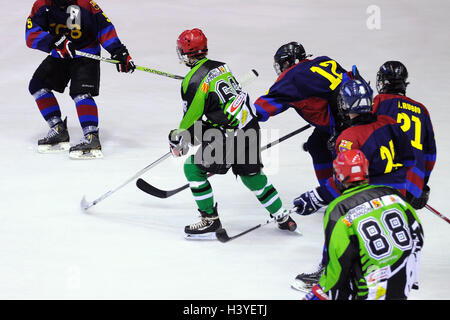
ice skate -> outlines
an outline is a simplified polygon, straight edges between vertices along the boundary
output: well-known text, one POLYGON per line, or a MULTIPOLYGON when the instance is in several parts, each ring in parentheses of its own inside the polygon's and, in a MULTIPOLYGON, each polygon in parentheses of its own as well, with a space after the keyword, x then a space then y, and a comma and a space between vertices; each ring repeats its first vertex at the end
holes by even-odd
POLYGON ((69 153, 69 157, 72 159, 94 159, 103 158, 103 154, 101 150, 101 146, 99 138, 98 132, 93 132, 86 134, 83 138, 80 143, 70 148, 69 153))
POLYGON ((69 140, 70 140, 69 134, 67 128, 67 118, 65 118, 63 122, 60 122, 51 127, 46 137, 38 140, 38 153, 56 153, 63 152, 69 150, 70 146, 69 140))
POLYGON ((296 277, 291 285, 291 287, 295 290, 308 293, 315 284, 318 284, 324 270, 324 266, 321 264, 319 264, 318 268, 315 272, 309 273, 302 273, 296 276, 296 277))
POLYGON ((185 227, 185 238, 191 240, 217 240, 215 232, 223 227, 222 226, 217 213, 217 206, 215 206, 213 214, 209 214, 203 211, 199 210, 201 219, 199 222, 189 225, 185 227))

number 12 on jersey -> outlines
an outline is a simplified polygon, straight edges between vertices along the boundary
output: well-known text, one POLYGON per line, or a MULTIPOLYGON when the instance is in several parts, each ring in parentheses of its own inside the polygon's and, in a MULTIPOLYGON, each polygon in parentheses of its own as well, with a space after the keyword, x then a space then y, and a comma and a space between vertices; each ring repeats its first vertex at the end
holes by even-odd
POLYGON ((331 73, 324 69, 316 66, 311 67, 310 70, 315 73, 317 73, 326 78, 331 83, 330 85, 330 89, 333 90, 337 88, 342 81, 342 73, 338 73, 337 70, 337 62, 333 60, 328 60, 330 61, 325 61, 319 64, 322 67, 326 68, 330 67, 330 69, 331 73))

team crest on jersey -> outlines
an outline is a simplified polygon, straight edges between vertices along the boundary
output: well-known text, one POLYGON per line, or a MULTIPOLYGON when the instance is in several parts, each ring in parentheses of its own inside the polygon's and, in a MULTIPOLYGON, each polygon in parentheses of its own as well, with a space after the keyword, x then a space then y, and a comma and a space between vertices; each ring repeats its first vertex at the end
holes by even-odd
POLYGON ((339 148, 339 152, 343 152, 346 151, 351 150, 353 142, 346 140, 341 140, 341 141, 338 148, 339 148))

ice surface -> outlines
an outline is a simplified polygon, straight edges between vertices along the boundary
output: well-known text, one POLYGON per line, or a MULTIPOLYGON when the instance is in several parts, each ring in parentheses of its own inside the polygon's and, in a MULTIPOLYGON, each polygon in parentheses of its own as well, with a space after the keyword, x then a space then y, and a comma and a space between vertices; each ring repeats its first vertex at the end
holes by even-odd
MULTIPOLYGON (((298 273, 312 270, 320 258, 323 237, 320 214, 304 217, 294 216, 303 233, 303 237, 282 233, 273 225, 266 226, 227 244, 216 242, 189 242, 183 239, 183 225, 197 221, 195 204, 188 190, 168 199, 153 198, 140 191, 131 183, 84 213, 79 208, 83 194, 91 201, 117 186, 168 151, 167 133, 177 125, 182 113, 179 91, 180 81, 137 71, 131 75, 117 73, 113 65, 102 64, 101 94, 96 100, 99 106, 104 160, 70 161, 67 154, 43 155, 36 152, 37 140, 48 131, 28 90, 28 81, 46 54, 26 47, 24 40, 24 26, 33 1, 1 1, 3 9, 0 14, 0 73, 0 145, 2 149, 0 195, 0 299, 300 299, 302 295, 290 289, 290 283, 298 273)), ((175 46, 177 35, 187 28, 201 27, 208 37, 210 58, 226 61, 238 77, 255 68, 261 76, 248 88, 253 100, 269 88, 276 76, 272 67, 272 58, 276 48, 289 41, 301 41, 310 54, 331 56, 347 68, 357 64, 361 73, 374 83, 377 69, 386 60, 396 59, 405 62, 410 74, 409 96, 424 103, 430 110, 437 138, 438 158, 432 178, 430 204, 449 217, 446 200, 450 149, 449 131, 449 100, 450 45, 448 40, 450 3, 446 1, 394 1, 390 0, 302 1, 298 0, 258 1, 229 0, 225 2, 198 0, 184 1, 116 0, 98 2, 114 24, 137 64, 181 75, 189 71, 176 59, 175 46), (369 30, 366 24, 370 4, 381 8, 381 30, 369 30)), ((419 214, 424 226, 425 238, 420 278, 420 290, 412 292, 410 299, 448 299, 450 295, 450 225, 423 209, 419 214)), ((270 179, 278 189, 286 206, 300 193, 314 186, 315 180, 309 156, 299 148, 309 134, 303 133, 263 153, 270 179)), ((222 221, 231 236, 265 220, 266 213, 240 181, 230 175, 211 178, 222 221)), ((172 189, 185 183, 181 160, 167 160, 142 176, 159 187, 172 189)), ((263 124, 265 142, 294 130, 305 124, 292 110, 263 124)), ((67 94, 57 96, 68 121, 72 144, 82 137, 73 103, 67 94)))

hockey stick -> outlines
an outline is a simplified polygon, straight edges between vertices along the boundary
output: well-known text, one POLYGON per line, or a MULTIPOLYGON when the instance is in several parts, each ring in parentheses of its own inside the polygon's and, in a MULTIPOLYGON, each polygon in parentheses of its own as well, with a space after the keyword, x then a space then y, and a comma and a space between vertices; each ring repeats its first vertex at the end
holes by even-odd
MULTIPOLYGON (((190 187, 188 183, 176 189, 170 190, 165 190, 159 189, 150 184, 140 177, 136 182, 136 186, 141 190, 153 196, 160 198, 167 198, 172 196, 190 187)), ((312 126, 309 124, 303 127, 296 130, 262 147, 261 152, 288 139, 306 130, 312 126)), ((209 172, 208 177, 215 175, 209 172)))
POLYGON ((87 201, 85 196, 84 195, 82 199, 80 205, 83 210, 86 210, 95 205, 120 189, 129 183, 149 170, 155 166, 171 156, 171 152, 169 150, 169 152, 165 154, 161 157, 138 172, 130 178, 114 189, 111 190, 107 192, 98 198, 91 202, 87 201))
POLYGON ((427 204, 428 205, 425 205, 426 208, 433 213, 448 223, 450 223, 450 219, 445 216, 439 212, 438 211, 427 204))
MULTIPOLYGON (((220 229, 216 231, 216 237, 220 242, 225 243, 235 239, 244 235, 259 228, 269 224, 275 222, 279 219, 291 214, 294 211, 290 210, 289 214, 276 218, 270 218, 266 219, 266 221, 248 229, 240 233, 230 237, 225 229, 220 229)), ((297 233, 301 234, 300 232, 297 233)))
MULTIPOLYGON (((153 69, 145 67, 140 66, 136 66, 136 69, 139 70, 146 72, 155 74, 175 79, 182 80, 184 79, 184 77, 153 69)), ((88 53, 82 52, 77 50, 74 52, 78 55, 88 58, 92 59, 106 62, 116 64, 120 63, 120 61, 107 58, 100 56, 95 55, 88 53)))

